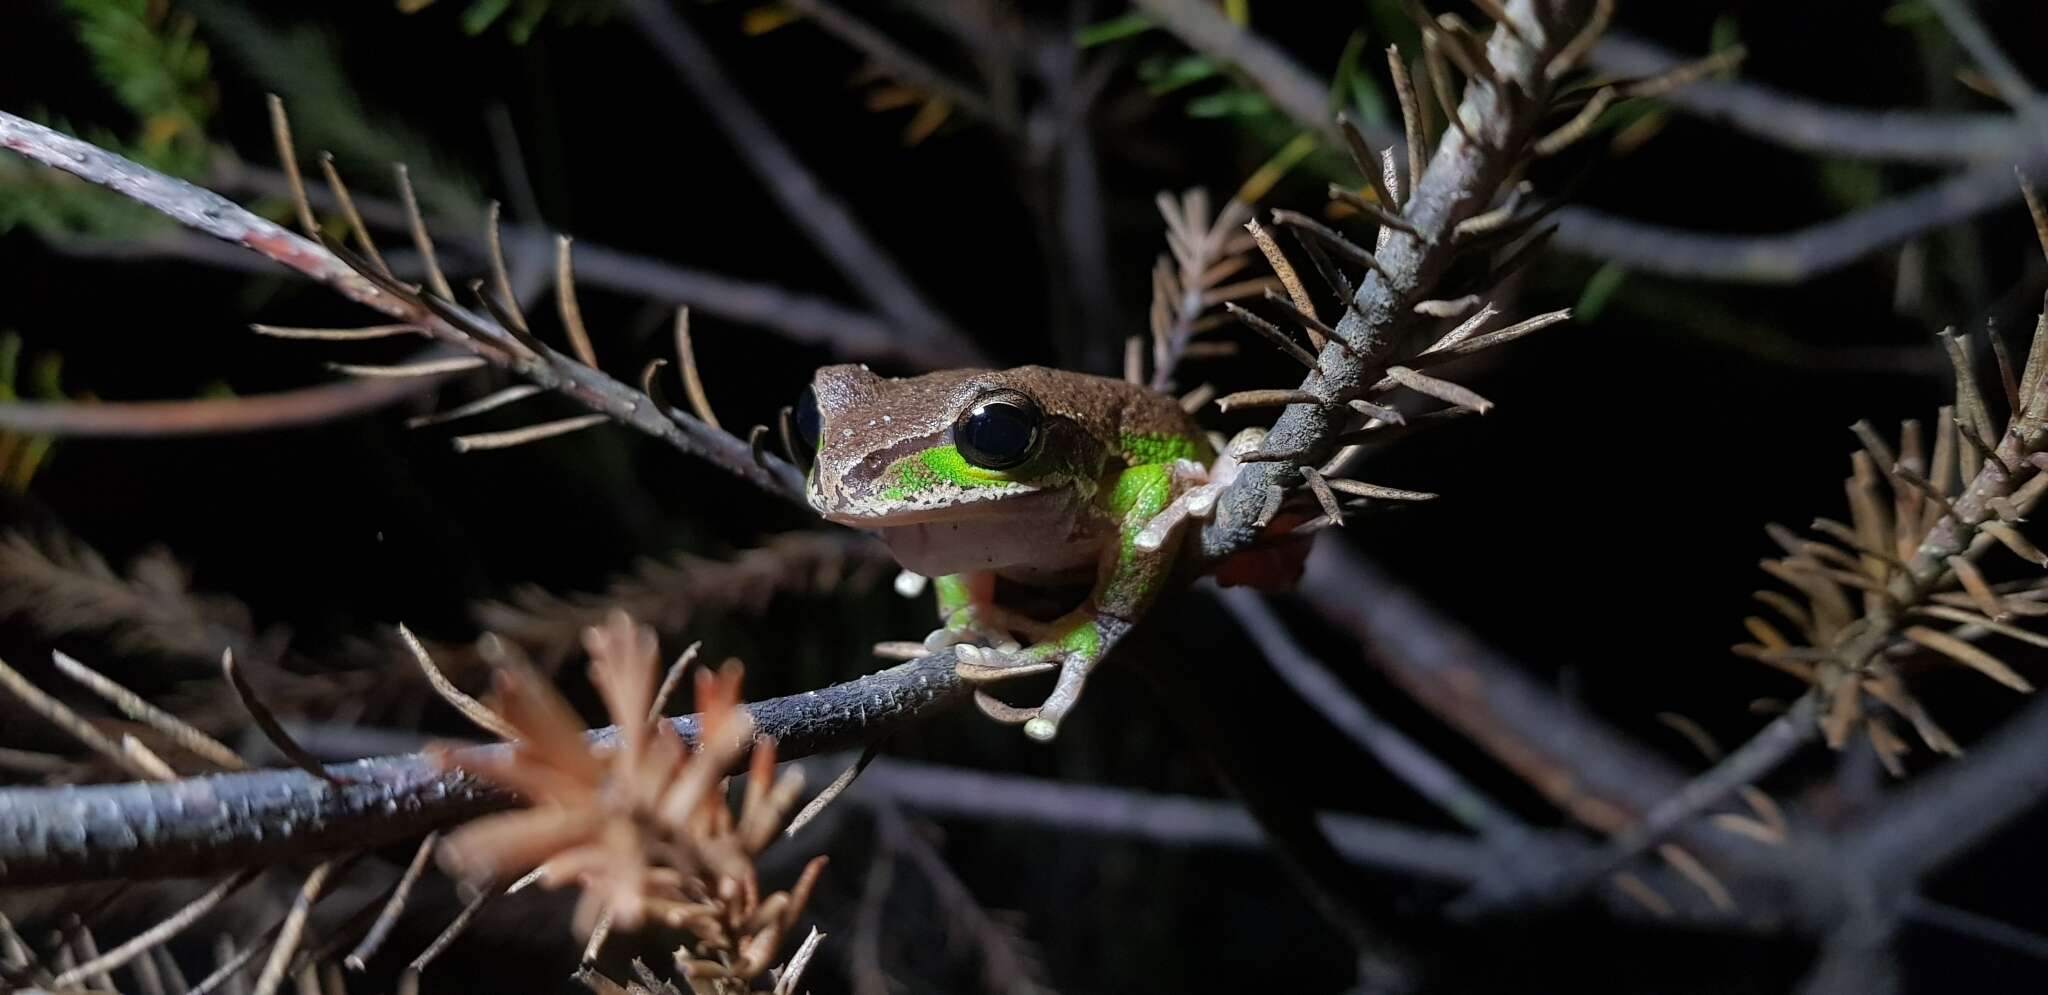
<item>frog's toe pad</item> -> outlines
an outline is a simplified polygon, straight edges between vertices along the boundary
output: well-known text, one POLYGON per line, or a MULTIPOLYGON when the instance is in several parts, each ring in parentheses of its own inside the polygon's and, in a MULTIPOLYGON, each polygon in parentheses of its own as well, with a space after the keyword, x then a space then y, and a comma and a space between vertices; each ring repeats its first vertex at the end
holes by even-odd
POLYGON ((986 716, 995 721, 1008 725, 1021 725, 1029 738, 1042 743, 1051 741, 1056 737, 1058 729, 1056 721, 1041 714, 1042 708, 1022 708, 1010 705, 981 690, 976 690, 973 695, 976 706, 986 716))
POLYGON ((921 641, 927 653, 934 653, 963 644, 987 644, 1006 652, 1012 652, 1020 648, 1019 644, 1005 632, 978 627, 949 627, 933 630, 921 641))
POLYGON ((1061 665, 1058 661, 1037 659, 1020 654, 1013 649, 993 648, 971 645, 958 645, 956 651, 955 673, 963 679, 974 682, 1002 680, 1057 670, 1061 665))

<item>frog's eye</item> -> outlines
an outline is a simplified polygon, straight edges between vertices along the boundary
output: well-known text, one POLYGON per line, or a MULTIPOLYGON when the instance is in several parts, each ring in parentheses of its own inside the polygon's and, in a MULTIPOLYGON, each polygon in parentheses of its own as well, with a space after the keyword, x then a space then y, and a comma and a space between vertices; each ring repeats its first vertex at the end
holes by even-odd
POLYGON ((1043 415, 1036 403, 1020 391, 1002 389, 987 392, 976 398, 964 411, 953 427, 954 444, 963 458, 975 466, 992 470, 1007 470, 1023 464, 1036 453, 1042 434, 1043 415))
POLYGON ((808 450, 816 451, 821 437, 821 416, 815 392, 812 388, 806 387, 799 399, 793 413, 794 428, 801 444, 808 450))

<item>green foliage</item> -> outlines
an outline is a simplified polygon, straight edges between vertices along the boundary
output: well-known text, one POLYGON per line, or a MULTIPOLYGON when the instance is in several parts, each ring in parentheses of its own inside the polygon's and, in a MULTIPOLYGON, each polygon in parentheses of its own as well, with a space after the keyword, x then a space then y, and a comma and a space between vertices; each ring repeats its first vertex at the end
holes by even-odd
MULTIPOLYGON (((463 29, 471 35, 480 35, 502 24, 513 41, 522 44, 529 40, 536 29, 551 16, 559 23, 572 24, 598 21, 609 15, 613 7, 613 0, 472 0, 460 16, 463 29)), ((406 13, 415 13, 432 5, 436 0, 401 0, 400 9, 406 13)))
POLYGON ((1574 307, 1573 312, 1575 318, 1589 323, 1596 320, 1625 282, 1628 272, 1621 264, 1611 262, 1601 266, 1587 282, 1578 302, 1574 307))
MULTIPOLYGON (((15 493, 23 492, 50 454, 55 441, 51 436, 25 435, 0 429, 0 486, 15 493)), ((27 395, 35 399, 56 400, 64 398, 61 382, 61 355, 46 353, 36 357, 29 367, 27 395)), ((10 331, 0 334, 0 403, 10 403, 23 399, 22 391, 17 387, 23 342, 19 333, 10 331)))
POLYGON ((1082 27, 1076 31, 1075 42, 1078 47, 1085 48, 1100 46, 1142 34, 1156 27, 1156 23, 1149 15, 1142 12, 1135 12, 1082 27))
MULTIPOLYGON (((206 166, 210 152, 206 129, 216 102, 209 51, 195 36, 195 24, 189 14, 143 0, 64 0, 64 8, 75 18, 77 38, 90 55, 95 74, 134 119, 133 134, 127 138, 105 129, 92 129, 83 136, 161 172, 183 177, 196 177, 206 166)), ((0 163, 0 232, 24 226, 48 238, 79 234, 118 235, 161 224, 153 214, 111 194, 72 181, 50 171, 12 158, 0 163)), ((75 131, 60 120, 45 119, 62 130, 75 131)))

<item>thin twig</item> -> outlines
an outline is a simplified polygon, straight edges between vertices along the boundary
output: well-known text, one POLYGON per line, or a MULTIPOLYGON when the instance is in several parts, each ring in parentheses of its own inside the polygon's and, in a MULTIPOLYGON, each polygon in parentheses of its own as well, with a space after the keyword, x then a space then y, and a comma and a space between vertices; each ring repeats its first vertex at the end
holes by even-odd
POLYGON ((60 651, 52 651, 53 663, 59 671, 92 691, 127 716, 161 733, 183 749, 226 770, 242 770, 248 768, 246 762, 230 748, 186 722, 154 706, 133 692, 60 651))
POLYGON ((426 948, 409 963, 407 972, 414 975, 420 974, 452 944, 468 927, 485 905, 505 892, 504 887, 492 886, 483 889, 467 902, 454 919, 435 938, 426 948))
POLYGON ((332 785, 343 784, 341 779, 321 766, 286 732, 250 685, 238 666, 232 649, 222 651, 221 666, 224 676, 251 719, 275 748, 301 770, 332 785))
POLYGON ((423 875, 439 838, 438 832, 430 832, 421 842, 409 864, 367 932, 343 960, 351 971, 362 971, 381 946, 401 917, 412 888, 423 875))
POLYGON ((515 729, 486 705, 457 688, 436 665, 425 647, 406 625, 401 623, 395 628, 430 685, 441 697, 478 727, 506 742, 516 742, 521 738, 515 729))
POLYGON ((457 452, 483 451, 510 448, 598 426, 611 420, 607 414, 594 413, 566 418, 516 429, 459 436, 450 441, 457 452))
POLYGON ((554 281, 559 315, 575 355, 587 366, 598 367, 597 357, 576 296, 574 270, 572 258, 572 239, 567 235, 557 237, 556 268, 554 281))
POLYGON ((708 426, 715 430, 723 429, 708 400, 699 371, 693 343, 689 307, 682 307, 677 309, 674 327, 676 349, 686 395, 694 414, 708 426))
POLYGON ((834 779, 831 783, 801 809, 783 830, 784 837, 793 836, 801 829, 816 818, 820 813, 851 786, 860 775, 873 761, 878 754, 880 742, 876 741, 864 748, 860 756, 834 779))
POLYGON ((249 868, 223 880, 197 898, 148 929, 101 955, 57 976, 51 983, 53 988, 61 989, 69 987, 92 975, 116 970, 176 936, 260 874, 262 868, 249 868))
POLYGON ((153 773, 120 748, 116 743, 60 701, 44 692, 25 677, 4 662, 0 660, 0 686, 11 692, 26 705, 87 747, 109 760, 132 776, 146 780, 154 779, 153 773))
POLYGON ((274 995, 284 979, 288 968, 301 940, 314 903, 318 900, 335 865, 334 861, 330 860, 318 865, 308 874, 284 922, 271 953, 250 995, 274 995))

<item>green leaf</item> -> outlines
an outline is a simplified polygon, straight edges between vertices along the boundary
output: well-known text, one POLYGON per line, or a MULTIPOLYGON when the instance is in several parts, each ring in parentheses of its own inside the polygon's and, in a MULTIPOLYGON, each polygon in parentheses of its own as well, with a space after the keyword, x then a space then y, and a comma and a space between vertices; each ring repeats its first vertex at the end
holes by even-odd
POLYGON ((1107 44, 1142 34, 1155 28, 1157 23, 1148 15, 1142 12, 1135 12, 1079 28, 1075 33, 1074 43, 1080 48, 1089 48, 1107 44))
POLYGON ((1163 62, 1149 61, 1140 68, 1140 77, 1145 80, 1153 95, 1163 95, 1218 75, 1221 70, 1220 64, 1204 55, 1185 55, 1163 62))
POLYGON ((1716 18, 1711 28, 1709 50, 1716 53, 1733 47, 1740 43, 1739 22, 1733 14, 1724 14, 1716 18))
POLYGON ((513 0, 477 0, 464 11, 461 20, 463 30, 472 35, 479 35, 485 32, 503 15, 510 9, 513 0))
POLYGON ((1931 8, 1922 0, 1901 0, 1889 7, 1885 12, 1883 20, 1889 26, 1910 26, 1930 23, 1936 20, 1936 16, 1931 8))
POLYGON ((1625 281, 1628 271, 1618 263, 1606 263, 1588 281, 1573 312, 1574 319, 1588 323, 1596 319, 1625 281))
POLYGON ((1272 103, 1263 95, 1253 90, 1227 90, 1191 99, 1186 106, 1186 113, 1193 118, 1219 118, 1235 116, 1262 116, 1273 112, 1272 103))

